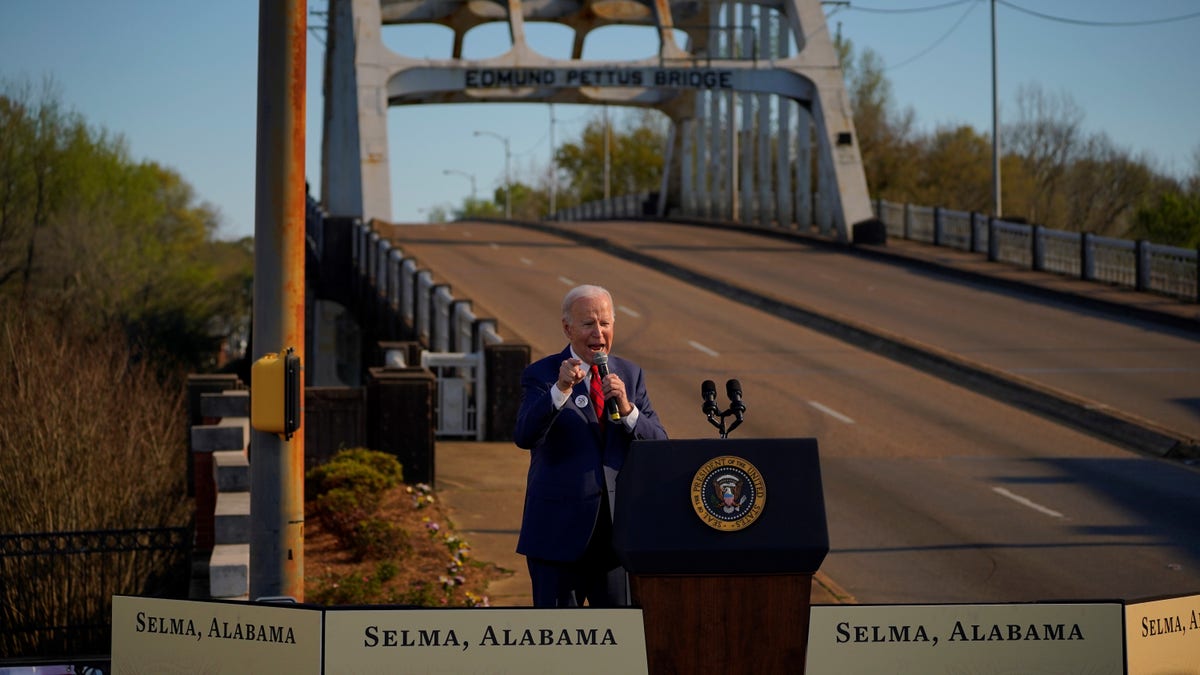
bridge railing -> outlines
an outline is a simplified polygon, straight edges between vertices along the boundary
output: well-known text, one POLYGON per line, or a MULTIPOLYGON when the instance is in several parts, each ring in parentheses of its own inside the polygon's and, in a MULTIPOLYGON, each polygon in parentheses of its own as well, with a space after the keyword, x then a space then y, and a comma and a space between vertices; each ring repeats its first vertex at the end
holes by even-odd
MULTIPOLYGON (((887 201, 878 199, 873 201, 875 216, 885 224, 889 236, 983 254, 989 260, 1168 296, 1191 302, 1200 302, 1200 264, 1198 250, 1063 230, 991 218, 979 213, 887 201)), ((657 193, 644 192, 588 202, 560 209, 550 217, 556 220, 583 220, 654 217, 656 213, 657 193)))
POLYGON ((1131 240, 1062 230, 986 217, 980 214, 907 204, 899 204, 879 199, 874 202, 875 215, 886 225, 889 236, 986 254, 989 261, 1000 262, 1173 297, 1187 301, 1200 302, 1200 267, 1197 250, 1158 244, 1143 240, 1131 240))
POLYGON ((484 354, 487 348, 503 343, 495 320, 478 316, 467 299, 454 298, 449 284, 435 282, 432 271, 420 267, 415 259, 377 233, 367 224, 357 223, 352 237, 351 258, 355 273, 365 284, 376 303, 404 326, 395 333, 405 333, 425 348, 420 363, 406 364, 410 366, 422 365, 434 371, 438 380, 437 428, 439 435, 470 436, 483 441, 487 435, 482 412, 487 410, 487 359, 484 354))
POLYGON ((414 331, 414 337, 434 351, 480 351, 487 345, 503 343, 494 320, 479 318, 472 309, 470 300, 454 299, 449 284, 435 284, 431 270, 419 268, 416 260, 363 224, 358 224, 352 241, 351 256, 356 273, 365 279, 371 280, 379 299, 394 311, 414 331))
POLYGON ((658 192, 640 192, 631 194, 586 202, 573 206, 560 209, 551 215, 551 219, 568 221, 625 218, 641 218, 655 215, 657 211, 658 192))

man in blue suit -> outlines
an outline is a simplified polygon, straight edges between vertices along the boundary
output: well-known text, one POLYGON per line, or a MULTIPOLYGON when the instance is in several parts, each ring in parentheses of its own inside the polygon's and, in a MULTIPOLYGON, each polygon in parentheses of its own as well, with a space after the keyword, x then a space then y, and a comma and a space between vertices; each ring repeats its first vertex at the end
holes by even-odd
POLYGON ((522 374, 522 397, 514 433, 516 445, 531 452, 523 517, 517 552, 527 557, 535 607, 620 606, 629 604, 625 576, 613 549, 611 539, 616 478, 634 439, 667 439, 667 435, 649 400, 641 367, 627 360, 609 355, 613 345, 614 310, 610 293, 600 286, 583 285, 569 291, 562 302, 562 327, 569 344, 563 351, 530 364, 522 374), (592 396, 593 379, 600 381, 596 398, 602 393, 605 404, 613 400, 621 419, 613 421, 592 396), (593 366, 597 352, 607 356, 608 375, 602 378, 593 366))

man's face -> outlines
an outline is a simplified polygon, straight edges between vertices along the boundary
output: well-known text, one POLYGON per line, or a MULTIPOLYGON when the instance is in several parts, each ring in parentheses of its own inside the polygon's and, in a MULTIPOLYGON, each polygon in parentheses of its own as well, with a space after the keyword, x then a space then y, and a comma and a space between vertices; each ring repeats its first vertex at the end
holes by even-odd
POLYGON ((593 353, 597 351, 610 352, 613 342, 613 334, 614 316, 611 304, 605 295, 577 299, 571 306, 567 316, 563 321, 563 330, 575 352, 590 366, 593 353))

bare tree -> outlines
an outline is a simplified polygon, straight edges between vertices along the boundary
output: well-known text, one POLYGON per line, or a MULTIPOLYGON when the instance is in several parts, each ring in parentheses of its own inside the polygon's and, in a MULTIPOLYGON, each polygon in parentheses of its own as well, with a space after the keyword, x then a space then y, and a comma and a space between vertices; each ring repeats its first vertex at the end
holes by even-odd
POLYGON ((898 200, 914 199, 918 188, 916 180, 917 170, 913 134, 915 114, 911 108, 896 112, 890 83, 883 74, 884 66, 882 58, 869 48, 857 57, 849 40, 842 40, 837 45, 845 78, 864 168, 869 185, 877 196, 898 200))
POLYGON ((1074 231, 1087 231, 1119 237, 1129 229, 1134 211, 1155 189, 1154 173, 1150 168, 1147 160, 1132 157, 1127 150, 1115 146, 1107 135, 1101 133, 1090 136, 1083 145, 1078 157, 1066 174, 1065 192, 1070 197, 1060 210, 1064 217, 1059 225, 1074 231))
POLYGON ((1032 184, 1032 193, 1018 200, 1021 215, 1030 222, 1046 222, 1053 218, 1053 208, 1060 194, 1067 171, 1079 152, 1081 143, 1083 112, 1068 94, 1048 95, 1038 84, 1027 84, 1020 87, 1017 94, 1017 121, 1005 129, 1005 138, 1009 151, 1019 156, 1032 184))

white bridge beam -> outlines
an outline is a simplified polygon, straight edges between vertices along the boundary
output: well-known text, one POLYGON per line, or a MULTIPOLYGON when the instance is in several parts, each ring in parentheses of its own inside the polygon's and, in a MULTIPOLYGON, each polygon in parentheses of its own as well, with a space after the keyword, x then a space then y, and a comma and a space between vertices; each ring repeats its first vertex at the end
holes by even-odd
POLYGON ((553 0, 330 0, 321 195, 330 214, 387 220, 391 217, 386 117, 388 106, 456 102, 565 102, 653 107, 668 115, 676 127, 667 201, 677 214, 805 229, 815 227, 843 242, 850 240, 852 226, 873 216, 843 77, 819 0, 761 0, 742 3, 702 3, 691 0, 581 0, 573 3, 553 0), (583 37, 596 28, 617 23, 656 26, 659 37, 659 55, 637 61, 590 61, 550 58, 531 50, 524 37, 527 21, 555 21, 576 30, 575 56, 581 52, 583 37), (455 30, 454 52, 445 59, 412 59, 397 54, 383 46, 379 34, 384 23, 437 23, 455 30), (463 35, 471 28, 492 21, 507 21, 513 46, 501 56, 477 60, 460 59, 463 35), (676 44, 676 30, 688 35, 687 49, 676 44), (809 172, 811 151, 817 151, 817 175, 809 172))

